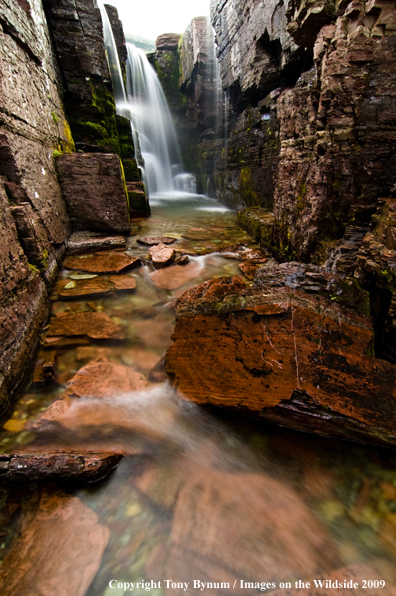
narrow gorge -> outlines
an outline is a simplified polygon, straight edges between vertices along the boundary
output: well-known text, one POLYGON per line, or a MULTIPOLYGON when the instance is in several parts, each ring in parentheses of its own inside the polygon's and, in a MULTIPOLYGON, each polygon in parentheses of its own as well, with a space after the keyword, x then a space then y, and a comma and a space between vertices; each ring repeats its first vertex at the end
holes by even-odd
MULTIPOLYGON (((120 596, 125 593, 236 595, 396 595, 396 7, 395 0, 211 0, 205 15, 190 15, 183 33, 161 32, 152 51, 131 44, 151 45, 141 37, 140 6, 130 1, 132 18, 127 22, 124 0, 115 0, 117 7, 92 0, 0 0, 0 430, 0 591, 3 596, 120 596)), ((186 4, 147 1, 153 21, 184 11, 186 4)))

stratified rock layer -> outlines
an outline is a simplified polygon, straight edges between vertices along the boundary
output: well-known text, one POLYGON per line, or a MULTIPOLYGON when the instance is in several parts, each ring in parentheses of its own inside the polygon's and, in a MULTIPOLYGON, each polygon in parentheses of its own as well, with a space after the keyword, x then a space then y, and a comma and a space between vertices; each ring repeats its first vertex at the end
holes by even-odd
POLYGON ((74 230, 126 234, 130 234, 130 227, 128 207, 125 186, 120 160, 118 156, 113 154, 75 154, 63 154, 57 158, 57 168, 64 198, 67 205, 69 215, 74 230))
POLYGON ((173 337, 174 343, 167 352, 166 369, 181 395, 200 404, 208 403, 236 409, 295 428, 329 436, 337 436, 388 445, 396 446, 396 421, 395 410, 396 386, 396 367, 373 356, 373 331, 370 321, 363 315, 367 310, 367 294, 359 289, 354 279, 340 280, 320 269, 292 264, 263 268, 256 274, 252 288, 247 288, 241 278, 222 278, 205 283, 185 293, 178 302, 176 327, 173 337), (357 315, 350 309, 352 305, 363 314, 357 315))

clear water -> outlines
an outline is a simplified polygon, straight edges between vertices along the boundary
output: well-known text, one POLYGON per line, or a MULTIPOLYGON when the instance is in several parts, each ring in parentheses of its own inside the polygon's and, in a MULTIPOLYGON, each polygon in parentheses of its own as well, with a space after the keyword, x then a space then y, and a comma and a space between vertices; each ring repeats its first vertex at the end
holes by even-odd
MULTIPOLYGON (((126 455, 119 467, 104 481, 82 488, 64 487, 98 515, 99 522, 111 531, 99 570, 85 596, 122 596, 124 589, 111 589, 108 584, 113 578, 122 582, 161 581, 161 588, 152 591, 159 596, 168 593, 196 594, 192 581, 230 582, 231 590, 209 589, 210 594, 258 594, 260 589, 240 588, 239 582, 292 582, 324 575, 342 567, 358 564, 370 567, 360 571, 360 580, 382 578, 389 584, 396 583, 396 452, 296 433, 264 423, 258 423, 230 413, 203 409, 180 399, 166 380, 153 376, 153 371, 169 346, 174 325, 174 301, 185 289, 214 276, 238 274, 238 261, 216 252, 220 247, 238 243, 254 244, 236 225, 236 215, 208 199, 180 194, 172 197, 156 196, 152 202, 152 218, 135 223, 135 235, 170 235, 178 238, 177 245, 193 256, 178 282, 174 267, 166 269, 162 281, 148 264, 135 271, 137 288, 134 293, 81 301, 54 301, 51 315, 95 309, 106 313, 123 329, 126 339, 123 343, 92 342, 90 356, 80 347, 58 349, 56 381, 45 389, 33 387, 30 376, 21 390, 11 416, 15 431, 3 430, 0 436, 1 452, 37 445, 37 439, 30 427, 46 407, 61 395, 68 380, 89 360, 104 354, 110 361, 136 369, 148 378, 148 389, 106 400, 77 399, 63 431, 57 438, 40 436, 40 445, 121 449, 126 455), (191 582, 187 590, 166 588, 164 581, 191 582)), ((3 487, 0 493, 0 514, 2 518, 0 558, 4 558, 25 528, 26 504, 41 490, 40 482, 10 491, 3 487)), ((61 566, 72 578, 78 554, 64 544, 61 560, 53 560, 54 570, 61 566)), ((146 257, 149 249, 137 245, 135 236, 130 237, 128 252, 146 257)), ((73 273, 64 269, 61 277, 68 277, 73 273)), ((140 595, 147 590, 133 589, 140 595)), ((47 551, 47 559, 56 556, 47 551)))

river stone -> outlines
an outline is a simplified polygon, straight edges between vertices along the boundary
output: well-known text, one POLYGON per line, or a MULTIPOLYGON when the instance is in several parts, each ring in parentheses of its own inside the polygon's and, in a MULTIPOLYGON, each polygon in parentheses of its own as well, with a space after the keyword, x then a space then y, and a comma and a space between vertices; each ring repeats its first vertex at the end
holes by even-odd
POLYGON ((86 271, 90 273, 109 274, 119 273, 141 264, 140 260, 135 257, 128 256, 124 254, 111 253, 107 254, 90 255, 86 257, 68 257, 64 262, 64 266, 66 269, 86 271))
POLYGON ((126 240, 124 236, 103 236, 102 234, 89 232, 80 232, 82 231, 73 233, 68 241, 67 246, 67 250, 68 254, 73 255, 86 253, 98 250, 113 248, 126 248, 126 240))
POLYGON ((62 479, 78 478, 80 480, 92 482, 103 478, 122 460, 122 454, 108 452, 51 450, 49 451, 26 451, 9 455, 0 455, 0 478, 10 481, 23 480, 33 481, 51 478, 62 479))
POLYGON ((166 368, 181 396, 197 403, 228 407, 304 431, 396 447, 396 415, 394 406, 396 397, 396 366, 372 356, 373 330, 371 321, 363 315, 367 308, 367 294, 356 286, 355 280, 341 280, 320 267, 290 263, 261 269, 257 272, 252 288, 247 288, 241 278, 220 278, 203 284, 184 293, 177 305, 177 321, 172 344, 166 355, 166 368), (352 308, 363 312, 359 316, 352 308))
MULTIPOLYGON (((234 581, 244 578, 248 581, 260 580, 281 581, 287 578, 309 577, 315 574, 329 572, 338 562, 335 545, 327 532, 293 488, 267 474, 233 473, 216 469, 204 468, 197 465, 186 471, 187 478, 179 491, 175 508, 167 566, 167 570, 174 581, 191 581, 198 577, 201 581, 230 582, 232 593, 241 594, 239 583, 233 588, 234 581)), ((208 590, 211 596, 219 593, 215 590, 208 590)))
POLYGON ((53 336, 87 336, 96 339, 124 339, 120 327, 113 323, 108 315, 104 313, 88 312, 83 312, 52 319, 52 321, 47 336, 49 339, 53 336))
POLYGON ((149 252, 153 263, 154 268, 158 269, 166 266, 171 264, 174 260, 176 254, 174 249, 168 248, 165 244, 161 243, 151 247, 149 252))
POLYGON ((132 290, 136 288, 137 284, 136 280, 133 276, 129 275, 120 275, 118 276, 111 276, 109 279, 114 286, 116 290, 132 290))
POLYGON ((15 596, 15 594, 39 594, 43 596, 84 596, 100 566, 103 554, 109 539, 109 530, 98 523, 97 515, 76 497, 71 496, 54 486, 46 485, 43 489, 38 509, 34 518, 6 556, 0 569, 0 582, 2 596, 15 596))
POLYGON ((103 278, 96 277, 95 279, 85 280, 77 280, 63 279, 58 282, 57 287, 57 291, 60 297, 65 298, 83 297, 90 295, 101 295, 109 293, 113 290, 113 285, 103 278))
POLYGON ((168 268, 159 269, 149 274, 151 280, 158 289, 174 290, 193 280, 198 275, 201 270, 200 264, 196 262, 191 262, 184 265, 178 264, 168 268))
POLYGON ((77 397, 84 397, 107 398, 112 397, 133 391, 141 390, 147 385, 147 381, 143 375, 137 372, 132 368, 119 365, 109 362, 106 358, 102 358, 94 362, 87 365, 80 369, 72 379, 68 382, 64 396, 72 398, 77 397))
POLYGON ((151 246, 157 245, 160 244, 171 244, 175 242, 177 238, 168 237, 164 236, 158 237, 151 237, 147 236, 145 237, 141 237, 137 239, 137 243, 144 245, 151 246))

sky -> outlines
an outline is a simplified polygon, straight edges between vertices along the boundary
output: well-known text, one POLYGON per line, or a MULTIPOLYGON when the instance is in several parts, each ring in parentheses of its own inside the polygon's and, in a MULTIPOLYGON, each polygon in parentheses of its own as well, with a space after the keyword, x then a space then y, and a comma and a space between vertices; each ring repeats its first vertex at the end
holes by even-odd
POLYGON ((183 33, 193 18, 199 16, 209 15, 210 9, 210 0, 106 0, 106 3, 115 6, 123 23, 124 32, 147 38, 154 41, 160 35, 164 33, 183 33))

